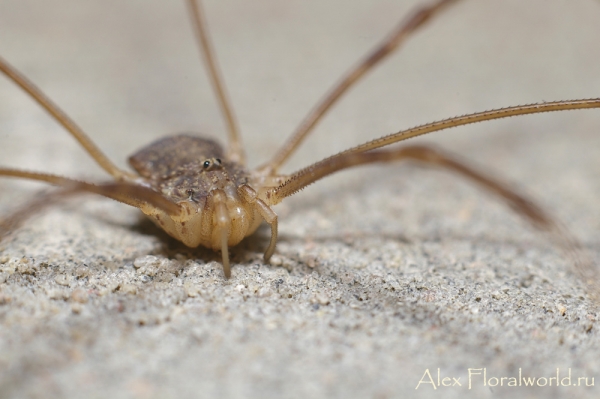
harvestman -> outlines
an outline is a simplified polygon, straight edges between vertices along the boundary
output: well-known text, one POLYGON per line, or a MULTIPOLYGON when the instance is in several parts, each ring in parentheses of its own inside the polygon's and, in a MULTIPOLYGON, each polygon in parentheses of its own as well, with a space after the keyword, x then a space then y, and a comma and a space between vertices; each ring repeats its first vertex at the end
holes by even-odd
POLYGON ((64 126, 100 166, 114 178, 113 183, 93 184, 51 174, 31 172, 9 168, 0 168, 0 175, 42 181, 64 187, 68 193, 84 191, 94 193, 137 207, 170 235, 190 247, 203 246, 221 251, 225 277, 231 276, 228 248, 254 232, 264 219, 271 227, 270 243, 263 256, 267 263, 275 250, 278 230, 278 219, 271 207, 318 180, 335 172, 354 166, 404 160, 411 160, 446 168, 463 175, 501 198, 536 226, 546 231, 554 231, 558 227, 541 208, 501 183, 476 171, 436 149, 422 146, 410 146, 384 150, 380 148, 412 137, 467 124, 513 116, 546 112, 600 107, 600 98, 580 100, 560 101, 510 107, 450 118, 394 133, 349 149, 306 167, 290 175, 282 175, 277 172, 329 109, 353 84, 396 49, 416 30, 457 0, 440 0, 420 8, 399 25, 371 52, 345 75, 308 114, 270 161, 253 171, 247 171, 242 141, 213 54, 199 1, 187 0, 195 31, 220 107, 228 126, 229 144, 226 151, 211 139, 185 135, 172 136, 154 142, 129 158, 129 162, 138 174, 120 169, 111 162, 67 115, 31 82, 0 57, 0 70, 24 90, 64 126))

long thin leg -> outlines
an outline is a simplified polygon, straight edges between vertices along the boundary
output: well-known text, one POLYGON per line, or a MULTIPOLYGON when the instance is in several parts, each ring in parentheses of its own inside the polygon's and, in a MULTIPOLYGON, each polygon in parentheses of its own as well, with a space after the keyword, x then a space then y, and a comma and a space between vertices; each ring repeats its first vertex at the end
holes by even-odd
POLYGON ((361 61, 343 76, 323 98, 305 117, 297 128, 269 162, 259 168, 263 174, 275 174, 276 172, 298 147, 304 139, 313 129, 321 118, 342 95, 364 75, 395 50, 413 33, 422 26, 432 17, 457 0, 439 0, 433 4, 419 8, 407 20, 402 22, 398 27, 361 61))
POLYGON ((397 149, 373 151, 347 155, 340 160, 337 171, 351 167, 375 163, 394 162, 405 160, 411 160, 448 169, 470 180, 486 190, 498 196, 503 200, 514 210, 521 214, 536 227, 546 231, 554 230, 556 225, 552 218, 540 207, 530 200, 511 189, 508 185, 477 171, 451 156, 435 148, 423 146, 408 146, 397 149))
POLYGON ((38 88, 22 74, 0 57, 0 71, 25 91, 49 113, 53 116, 55 120, 61 124, 65 129, 69 131, 72 135, 104 170, 118 180, 126 180, 136 176, 128 172, 121 170, 108 159, 83 131, 75 122, 71 119, 51 100, 38 88))
POLYGON ((536 228, 549 235, 553 242, 567 254, 573 263, 574 270, 590 289, 590 293, 598 298, 600 294, 600 281, 599 272, 578 240, 560 223, 554 219, 538 205, 524 196, 509 188, 507 184, 501 182, 496 179, 478 172, 464 163, 441 151, 431 147, 419 146, 410 146, 402 148, 387 150, 379 150, 357 153, 348 153, 338 157, 335 163, 335 167, 331 167, 328 172, 331 173, 351 167, 375 163, 395 162, 405 160, 412 160, 428 165, 436 166, 447 169, 467 178, 487 191, 496 195, 514 210, 520 214, 536 228))
POLYGON ((143 186, 120 182, 96 185, 67 178, 60 176, 49 174, 25 171, 8 168, 0 168, 0 176, 23 178, 33 180, 40 181, 63 187, 67 190, 66 193, 86 192, 98 194, 129 205, 139 208, 149 206, 160 209, 170 215, 180 215, 180 207, 152 189, 143 186))
POLYGON ((200 0, 187 0, 193 22, 195 34, 197 39, 207 68, 209 72, 209 77, 219 103, 222 112, 227 124, 229 136, 229 146, 228 157, 232 160, 244 164, 245 162, 245 156, 240 134, 234 115, 232 107, 225 90, 214 55, 204 19, 200 0))
POLYGON ((569 110, 593 108, 600 108, 600 98, 593 99, 558 101, 503 108, 451 118, 430 123, 379 138, 349 149, 304 168, 290 175, 286 181, 277 187, 267 190, 265 196, 267 204, 271 205, 279 203, 283 198, 292 195, 308 185, 330 174, 352 165, 351 163, 355 156, 360 160, 360 154, 417 136, 454 127, 490 120, 499 119, 520 115, 569 110))

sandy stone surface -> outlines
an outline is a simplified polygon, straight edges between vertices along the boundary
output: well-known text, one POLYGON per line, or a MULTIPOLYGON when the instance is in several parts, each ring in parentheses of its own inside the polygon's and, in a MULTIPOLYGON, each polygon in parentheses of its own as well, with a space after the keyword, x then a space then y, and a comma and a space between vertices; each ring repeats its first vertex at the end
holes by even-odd
MULTIPOLYGON (((449 173, 406 164, 347 171, 310 187, 277 207, 281 236, 271 266, 261 262, 270 232, 266 226, 232 250, 233 278, 224 280, 219 255, 203 248, 192 250, 165 236, 135 209, 90 195, 53 205, 29 220, 0 244, 0 398, 333 398, 375 398, 598 397, 600 380, 599 311, 571 270, 572 260, 496 199, 449 173), (469 388, 469 369, 485 369, 486 380, 474 370, 469 388), (535 384, 548 386, 525 387, 525 378, 535 378, 535 384)), ((331 113, 285 168, 286 173, 366 140, 432 120, 509 105, 600 96, 600 2, 547 0, 463 1, 421 31, 401 51, 362 82, 331 113)), ((148 142, 171 132, 196 131, 224 140, 224 127, 201 65, 182 1, 57 1, 3 0, 0 4, 0 54, 32 79, 85 129, 109 157, 125 168, 127 156, 148 142)), ((242 130, 252 167, 268 159, 326 88, 416 5, 417 1, 280 0, 213 1, 206 4, 212 35, 242 130)), ((509 182, 551 211, 579 238, 596 263, 600 263, 600 111, 592 110, 517 118, 434 134, 412 142, 436 144, 509 182)), ((108 177, 53 120, 9 81, 0 78, 0 164, 100 181, 108 177)), ((4 179, 0 181, 0 210, 5 216, 48 189, 42 184, 4 179)))

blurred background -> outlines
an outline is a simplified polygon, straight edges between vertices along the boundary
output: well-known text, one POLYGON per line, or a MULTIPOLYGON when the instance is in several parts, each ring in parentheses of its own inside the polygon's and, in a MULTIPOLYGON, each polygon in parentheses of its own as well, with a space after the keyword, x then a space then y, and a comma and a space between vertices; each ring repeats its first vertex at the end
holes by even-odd
MULTIPOLYGON (((560 0, 464 0, 444 12, 349 92, 324 120, 282 171, 287 173, 356 144, 409 127, 447 117, 511 105, 600 96, 600 1, 567 2, 560 0)), ((225 141, 225 130, 194 41, 183 1, 4 0, 0 2, 0 55, 21 71, 62 107, 118 165, 125 166, 128 155, 164 134, 194 131, 225 141)), ((457 179, 408 166, 372 168, 345 173, 311 187, 279 206, 281 238, 278 253, 308 275, 306 256, 316 256, 322 264, 338 268, 335 246, 364 234, 363 260, 354 262, 352 253, 338 272, 372 273, 370 266, 409 280, 407 271, 374 267, 389 255, 402 265, 413 257, 421 259, 425 270, 437 261, 471 265, 479 259, 477 242, 491 242, 491 256, 512 273, 512 266, 539 262, 549 268, 544 276, 551 281, 567 271, 568 261, 555 252, 542 262, 549 245, 502 206, 457 179), (444 248, 433 251, 433 260, 399 250, 405 238, 417 254, 423 245, 441 240, 444 248), (492 248, 509 242, 509 252, 492 248)), ((219 63, 239 122, 251 167, 265 162, 332 83, 421 2, 381 0, 205 1, 205 12, 219 63)), ((279 346, 296 338, 284 332, 272 339, 281 354, 246 364, 217 356, 227 346, 242 358, 267 344, 251 337, 215 345, 213 338, 229 325, 217 323, 208 340, 217 354, 201 369, 212 381, 187 382, 187 393, 230 396, 329 397, 341 395, 383 397, 416 394, 413 384, 425 368, 491 365, 508 374, 526 358, 540 369, 575 367, 580 354, 528 336, 501 345, 497 357, 481 355, 502 335, 501 329, 461 314, 452 316, 468 329, 484 326, 478 340, 469 342, 458 327, 424 341, 410 341, 399 331, 406 327, 414 337, 423 336, 431 326, 396 320, 377 337, 362 336, 365 352, 349 346, 344 365, 336 368, 335 356, 315 357, 315 375, 302 368, 299 359, 310 359, 319 348, 317 337, 296 355, 279 346), (556 358, 534 357, 542 346, 555 351, 556 358), (510 352, 519 346, 533 352, 510 352)), ((413 141, 438 145, 501 177, 542 203, 571 229, 597 259, 600 252, 600 156, 600 110, 589 110, 508 119, 442 132, 413 141)), ((166 378, 163 388, 152 387, 152 376, 164 367, 184 378, 201 378, 191 366, 161 352, 153 356, 156 330, 149 329, 141 342, 126 335, 122 344, 147 360, 125 365, 101 336, 91 345, 81 343, 72 359, 46 352, 73 321, 69 309, 55 311, 29 304, 37 312, 18 312, 15 302, 4 310, 3 365, 13 376, 3 382, 9 397, 35 396, 38 392, 74 397, 87 381, 73 370, 76 364, 91 372, 90 386, 126 387, 124 397, 178 396, 177 377, 166 378), (63 386, 76 374, 74 389, 63 386), (56 325, 45 334, 44 323, 56 325), (61 359, 56 370, 49 366, 61 359)), ((70 262, 95 262, 100 255, 118 268, 161 247, 165 239, 138 232, 136 210, 86 196, 84 201, 35 220, 16 239, 3 243, 5 257, 51 258, 68 271, 70 262)), ((98 181, 108 177, 44 111, 7 79, 0 78, 0 164, 98 181)), ((44 188, 38 183, 0 180, 0 210, 5 214, 44 188)), ((597 374, 600 366, 584 362, 597 356, 597 345, 578 366, 589 375, 597 374)), ((554 306, 553 290, 544 286, 531 295, 554 306)), ((90 305, 90 314, 102 322, 103 301, 90 305)), ((182 328, 168 335, 173 341, 189 339, 189 330, 182 328)), ((575 321, 555 334, 583 334, 575 321)), ((323 327, 322 346, 332 345, 331 327, 323 327)), ((441 274, 466 277, 470 269, 453 268, 441 274)), ((246 249, 259 257, 264 240, 246 249)), ((565 278, 565 290, 578 289, 576 280, 565 278)), ((205 250, 201 264, 219 259, 205 250)), ((487 291, 487 281, 466 288, 487 291)), ((446 305, 433 298, 432 313, 446 305)), ((234 273, 254 273, 254 269, 235 267, 234 273)), ((236 260, 238 264, 256 262, 244 255, 236 260)), ((34 282, 22 292, 41 292, 34 282)), ((440 397, 440 392, 418 393, 422 397, 440 397)), ((207 323, 195 314, 187 323, 207 323)), ((117 331, 135 326, 114 322, 117 331)), ((518 335, 518 328, 506 327, 507 335, 518 335)), ((203 343, 191 345, 205 356, 203 343)), ((327 273, 320 271, 315 278, 327 280, 327 273)), ((523 391, 534 396, 540 391, 523 391)))

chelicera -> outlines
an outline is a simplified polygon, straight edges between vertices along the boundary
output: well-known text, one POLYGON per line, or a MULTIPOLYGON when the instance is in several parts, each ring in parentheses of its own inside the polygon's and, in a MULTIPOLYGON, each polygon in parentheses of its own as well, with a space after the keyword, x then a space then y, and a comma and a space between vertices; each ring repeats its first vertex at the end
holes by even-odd
POLYGON ((464 176, 497 195, 536 226, 547 231, 556 230, 556 224, 541 208, 503 183, 481 173, 437 149, 423 146, 407 146, 389 149, 382 148, 409 138, 453 127, 513 116, 546 112, 600 107, 600 99, 559 101, 503 108, 441 120, 391 134, 349 149, 288 175, 279 174, 279 170, 325 114, 352 85, 402 44, 411 34, 458 0, 438 0, 423 6, 398 25, 384 40, 344 75, 308 114, 284 144, 268 162, 254 170, 247 169, 241 137, 214 58, 199 1, 187 0, 198 41, 220 106, 228 126, 228 144, 225 149, 211 139, 190 135, 179 135, 163 138, 143 148, 128 159, 135 173, 118 168, 102 153, 85 133, 52 101, 39 89, 6 61, 0 58, 0 70, 25 91, 63 125, 89 154, 114 179, 111 183, 93 184, 51 174, 32 172, 10 168, 0 168, 0 175, 42 181, 64 187, 69 192, 92 192, 137 207, 170 235, 190 247, 204 246, 221 252, 225 277, 231 277, 229 249, 254 232, 264 220, 271 228, 270 242, 264 254, 265 263, 269 261, 275 250, 278 232, 278 220, 272 206, 318 180, 338 171, 360 165, 410 160, 445 168, 464 176))

